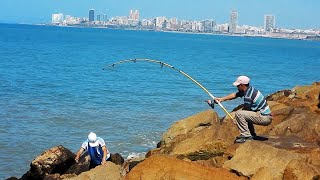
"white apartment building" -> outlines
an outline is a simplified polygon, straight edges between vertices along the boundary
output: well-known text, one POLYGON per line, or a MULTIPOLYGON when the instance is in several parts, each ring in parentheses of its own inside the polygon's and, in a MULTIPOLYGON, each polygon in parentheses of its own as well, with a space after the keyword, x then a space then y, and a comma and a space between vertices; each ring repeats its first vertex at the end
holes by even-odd
POLYGON ((231 11, 230 15, 229 28, 229 33, 237 33, 238 19, 238 12, 236 11, 231 11))
POLYGON ((139 10, 130 10, 129 14, 129 18, 127 19, 134 21, 139 21, 139 17, 140 19, 139 15, 140 17, 139 10))
POLYGON ((52 14, 52 22, 53 24, 57 24, 62 23, 64 19, 64 15, 61 13, 57 13, 59 14, 52 14))
POLYGON ((271 32, 275 27, 275 16, 271 15, 265 15, 264 18, 264 30, 267 32, 271 32))

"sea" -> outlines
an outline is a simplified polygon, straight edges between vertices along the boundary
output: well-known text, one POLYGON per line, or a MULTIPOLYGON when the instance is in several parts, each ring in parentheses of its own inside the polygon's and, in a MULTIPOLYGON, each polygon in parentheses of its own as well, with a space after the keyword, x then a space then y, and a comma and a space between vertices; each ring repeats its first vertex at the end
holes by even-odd
MULTIPOLYGON (((320 80, 320 41, 314 41, 264 38, 258 37, 238 37, 218 35, 174 33, 154 31, 124 30, 101 28, 83 28, 9 24, 0 24, 0 180, 13 176, 20 178, 30 167, 32 160, 48 149, 61 145, 76 153, 90 132, 94 132, 106 142, 107 147, 111 153, 120 153, 125 159, 129 156, 143 156, 149 150, 156 147, 164 132, 175 122, 203 111, 211 109, 204 101, 210 98, 207 93, 196 84, 174 69, 155 63, 143 61, 122 63, 111 67, 107 66, 122 60, 141 58, 147 58, 167 63, 191 76, 217 98, 237 91, 232 85, 238 75, 247 75, 251 80, 251 85, 259 89, 265 96, 283 89, 291 89, 298 85, 308 85, 320 80)), ((239 99, 222 103, 229 112, 244 101, 239 99)), ((217 105, 214 110, 222 117, 226 115, 217 105)))

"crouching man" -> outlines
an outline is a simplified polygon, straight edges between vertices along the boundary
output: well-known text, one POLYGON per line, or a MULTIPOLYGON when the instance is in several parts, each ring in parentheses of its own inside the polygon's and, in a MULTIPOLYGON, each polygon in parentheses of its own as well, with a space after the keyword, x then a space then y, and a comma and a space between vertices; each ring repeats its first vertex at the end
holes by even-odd
POLYGON ((88 140, 84 141, 81 147, 77 153, 75 159, 75 160, 78 164, 80 156, 85 152, 89 152, 88 153, 90 157, 90 164, 89 169, 95 168, 96 166, 101 165, 106 165, 106 162, 107 160, 110 156, 110 154, 103 139, 97 136, 95 133, 91 132, 88 136, 88 140))

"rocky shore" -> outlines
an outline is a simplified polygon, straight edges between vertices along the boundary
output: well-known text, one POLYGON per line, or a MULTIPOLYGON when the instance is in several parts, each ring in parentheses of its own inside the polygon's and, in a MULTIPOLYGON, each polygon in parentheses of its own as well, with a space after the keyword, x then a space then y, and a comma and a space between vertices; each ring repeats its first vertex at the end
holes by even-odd
MULTIPOLYGON (((31 162, 29 171, 24 174, 20 179, 46 179, 50 180, 67 179, 79 180, 86 179, 94 180, 107 179, 113 180, 120 179, 132 180, 141 179, 190 179, 195 180, 202 179, 206 180, 219 179, 251 179, 255 180, 268 179, 282 179, 289 180, 308 179, 313 180, 320 179, 320 81, 308 86, 297 86, 290 90, 282 90, 268 96, 267 99, 273 113, 273 119, 272 124, 266 127, 262 126, 256 126, 256 131, 259 136, 257 139, 240 144, 233 144, 235 138, 239 133, 237 128, 228 117, 220 119, 214 111, 208 110, 176 122, 164 133, 156 148, 149 151, 145 158, 125 160, 118 154, 112 154, 107 166, 100 166, 88 171, 89 161, 88 155, 80 160, 79 165, 74 162, 75 154, 62 146, 54 147, 46 151, 31 162)), ((233 109, 232 116, 241 107, 233 109)), ((7 179, 19 179, 14 176, 7 179)))

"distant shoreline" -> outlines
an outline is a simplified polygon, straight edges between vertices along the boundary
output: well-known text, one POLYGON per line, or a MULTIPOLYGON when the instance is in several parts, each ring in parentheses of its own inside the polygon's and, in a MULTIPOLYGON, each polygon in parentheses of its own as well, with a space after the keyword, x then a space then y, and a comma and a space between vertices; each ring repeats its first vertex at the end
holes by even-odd
MULTIPOLYGON (((320 36, 317 36, 307 35, 305 33, 301 39, 298 34, 298 37, 287 37, 279 36, 259 35, 242 34, 238 34, 218 33, 211 33, 191 32, 178 31, 164 30, 160 30, 144 29, 124 28, 114 28, 99 26, 96 27, 92 26, 57 26, 60 27, 64 27, 87 28, 110 29, 121 30, 140 31, 149 31, 160 32, 171 33, 190 34, 208 35, 221 36, 241 37, 250 38, 264 38, 279 39, 298 40, 299 40, 320 41, 320 36), (309 39, 308 37, 314 37, 309 39)), ((42 25, 49 26, 56 26, 58 25, 44 24, 42 25)), ((283 34, 281 35, 286 35, 284 34, 283 34)))
MULTIPOLYGON (((163 32, 168 33, 189 34, 205 35, 222 36, 238 37, 251 38, 265 38, 278 39, 297 40, 318 41, 320 41, 320 36, 315 35, 299 34, 295 34, 299 37, 288 37, 288 34, 278 34, 281 35, 287 35, 287 37, 281 36, 260 35, 240 34, 219 33, 211 33, 191 32, 178 31, 164 30, 143 29, 127 28, 116 28, 104 26, 89 26, 73 25, 75 26, 69 25, 63 26, 59 25, 45 24, 37 24, 17 23, 12 23, 13 26, 15 24, 20 25, 24 25, 45 26, 59 27, 76 28, 80 28, 101 29, 109 29, 118 30, 139 31, 144 31, 163 32)), ((0 23, 3 24, 11 24, 9 23, 0 23)))

